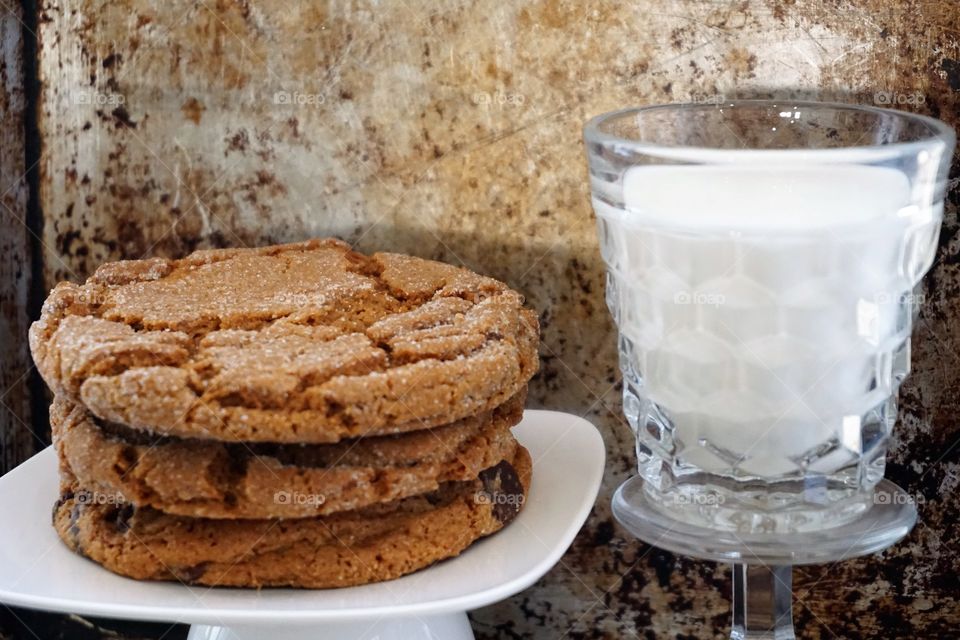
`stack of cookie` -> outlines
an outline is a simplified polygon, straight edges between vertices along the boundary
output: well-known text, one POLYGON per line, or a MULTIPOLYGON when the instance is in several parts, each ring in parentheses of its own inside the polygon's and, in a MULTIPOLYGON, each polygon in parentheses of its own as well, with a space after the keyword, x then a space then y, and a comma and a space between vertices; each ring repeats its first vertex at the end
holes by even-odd
POLYGON ((50 420, 60 461, 62 494, 54 510, 54 525, 67 546, 118 573, 140 579, 177 580, 204 585, 338 587, 391 579, 454 555, 508 523, 521 508, 532 470, 529 455, 509 431, 521 419, 527 384, 537 367, 538 327, 535 313, 523 308, 521 296, 499 282, 453 266, 397 254, 360 255, 336 239, 252 249, 199 251, 181 260, 152 259, 105 264, 83 285, 61 283, 52 291, 29 338, 39 372, 55 393, 50 420))

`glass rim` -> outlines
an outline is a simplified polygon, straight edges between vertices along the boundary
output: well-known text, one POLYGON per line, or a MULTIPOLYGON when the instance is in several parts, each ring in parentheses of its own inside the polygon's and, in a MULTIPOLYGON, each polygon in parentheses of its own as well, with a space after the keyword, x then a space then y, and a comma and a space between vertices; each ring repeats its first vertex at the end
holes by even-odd
POLYGON ((683 162, 702 163, 725 163, 787 161, 852 162, 860 163, 890 159, 937 147, 947 150, 955 144, 956 135, 952 127, 939 119, 916 113, 861 104, 798 100, 747 99, 725 101, 721 104, 673 103, 628 107, 600 114, 590 118, 584 126, 583 133, 586 142, 617 146, 635 153, 683 162), (642 114, 660 111, 700 110, 742 106, 773 107, 790 104, 791 108, 827 109, 887 115, 908 122, 924 124, 929 132, 929 136, 917 140, 879 144, 858 145, 823 148, 765 148, 761 147, 729 148, 656 143, 623 137, 601 131, 600 127, 605 123, 632 114, 642 114))

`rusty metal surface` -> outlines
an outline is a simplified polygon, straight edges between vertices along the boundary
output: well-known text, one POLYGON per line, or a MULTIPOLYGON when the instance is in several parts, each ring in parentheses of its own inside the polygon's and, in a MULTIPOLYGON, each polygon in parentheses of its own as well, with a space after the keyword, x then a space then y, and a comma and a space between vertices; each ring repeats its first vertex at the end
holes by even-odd
MULTIPOLYGON (((603 302, 603 279, 589 203, 580 128, 586 117, 627 104, 775 95, 890 103, 960 122, 960 13, 954 3, 820 0, 541 2, 243 2, 132 0, 49 0, 41 3, 40 60, 45 282, 86 276, 103 259, 180 254, 198 247, 268 243, 317 235, 338 235, 366 250, 385 248, 461 263, 504 280, 523 291, 543 322, 543 370, 533 383, 530 404, 583 413, 602 428, 608 447, 608 470, 595 512, 562 563, 526 593, 472 615, 478 638, 724 638, 728 624, 728 570, 674 556, 629 540, 610 517, 608 498, 634 465, 630 435, 620 414, 614 333, 603 302)), ((902 417, 888 475, 924 497, 920 524, 907 541, 877 557, 801 570, 794 581, 798 624, 803 638, 940 637, 951 637, 960 622, 956 581, 959 508, 951 496, 960 481, 960 394, 960 258, 954 182, 936 264, 916 336, 913 373, 903 392, 902 417)))
POLYGON ((25 225, 28 193, 26 180, 24 115, 26 107, 23 68, 22 8, 17 4, 0 8, 0 155, 0 281, 0 473, 12 468, 34 451, 34 439, 30 427, 30 406, 28 388, 31 363, 26 341, 26 331, 29 323, 27 309, 31 280, 31 250, 30 233, 25 225))

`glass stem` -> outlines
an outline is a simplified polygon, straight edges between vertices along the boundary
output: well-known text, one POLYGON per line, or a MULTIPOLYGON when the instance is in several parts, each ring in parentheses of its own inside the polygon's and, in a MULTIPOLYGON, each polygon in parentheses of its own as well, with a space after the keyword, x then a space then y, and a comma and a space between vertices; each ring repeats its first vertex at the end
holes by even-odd
POLYGON ((792 617, 792 565, 774 566, 733 564, 733 622, 731 636, 732 640, 795 640, 792 617))

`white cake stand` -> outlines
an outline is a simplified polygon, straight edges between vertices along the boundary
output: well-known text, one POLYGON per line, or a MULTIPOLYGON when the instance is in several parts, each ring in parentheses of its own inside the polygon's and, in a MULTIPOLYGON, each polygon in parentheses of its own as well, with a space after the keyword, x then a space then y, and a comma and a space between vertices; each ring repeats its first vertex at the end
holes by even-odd
POLYGON ((120 577, 66 549, 51 526, 51 509, 58 496, 57 463, 54 451, 48 448, 0 479, 0 603, 66 613, 192 624, 189 640, 469 640, 474 637, 465 612, 506 598, 532 585, 560 559, 584 522, 596 498, 604 466, 604 444, 595 427, 582 418, 554 411, 526 411, 522 422, 513 429, 518 440, 528 448, 534 461, 533 481, 523 510, 514 522, 500 532, 475 544, 461 555, 414 574, 392 581, 359 587, 325 590, 267 589, 259 590, 195 587, 172 583, 143 582, 120 577))

